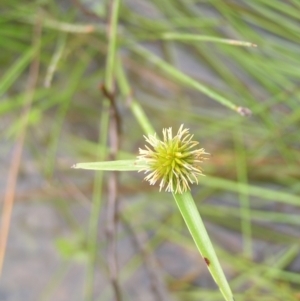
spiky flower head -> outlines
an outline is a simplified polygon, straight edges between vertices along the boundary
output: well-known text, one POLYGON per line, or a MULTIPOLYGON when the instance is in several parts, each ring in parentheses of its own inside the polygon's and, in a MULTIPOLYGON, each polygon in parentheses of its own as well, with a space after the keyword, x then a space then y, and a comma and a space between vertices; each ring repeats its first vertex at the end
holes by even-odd
POLYGON ((144 171, 148 175, 144 178, 152 185, 159 181, 160 192, 165 187, 166 191, 177 193, 183 193, 190 189, 190 184, 197 183, 198 185, 198 176, 203 175, 200 166, 207 154, 203 148, 199 149, 194 149, 199 143, 195 141, 192 141, 193 135, 189 134, 189 129, 184 129, 182 124, 176 134, 173 138, 171 127, 167 129, 163 129, 163 140, 159 140, 155 135, 157 134, 145 136, 146 142, 151 146, 145 145, 145 149, 139 149, 139 156, 137 156, 138 162, 143 163, 140 171, 144 171))

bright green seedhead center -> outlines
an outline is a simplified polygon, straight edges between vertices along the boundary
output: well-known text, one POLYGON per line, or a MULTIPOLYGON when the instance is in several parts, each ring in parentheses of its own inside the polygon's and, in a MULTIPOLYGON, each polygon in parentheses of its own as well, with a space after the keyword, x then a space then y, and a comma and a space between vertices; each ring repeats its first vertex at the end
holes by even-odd
POLYGON ((198 176, 203 174, 199 165, 203 160, 203 156, 205 153, 204 149, 191 150, 199 143, 191 140, 194 137, 188 133, 188 129, 183 129, 183 126, 181 126, 176 136, 172 137, 172 130, 171 128, 163 130, 164 139, 160 140, 154 135, 150 135, 145 139, 152 147, 152 149, 146 146, 146 150, 140 149, 140 156, 137 158, 147 163, 147 167, 143 168, 148 174, 145 179, 153 185, 160 179, 160 191, 166 184, 166 190, 177 193, 182 193, 190 189, 189 185, 195 182, 198 183, 198 176))

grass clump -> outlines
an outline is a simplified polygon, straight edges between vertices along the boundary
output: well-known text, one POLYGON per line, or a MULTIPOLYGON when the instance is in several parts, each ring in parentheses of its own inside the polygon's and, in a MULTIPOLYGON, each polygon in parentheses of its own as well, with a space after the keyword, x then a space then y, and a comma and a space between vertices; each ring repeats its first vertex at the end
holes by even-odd
MULTIPOLYGON (((79 251, 86 252, 81 264, 86 270, 85 284, 75 289, 87 300, 108 300, 114 291, 115 298, 125 300, 133 275, 144 267, 148 273, 153 293, 158 300, 171 299, 173 295, 180 300, 220 300, 220 295, 205 273, 205 262, 192 261, 200 269, 175 271, 157 263, 163 248, 170 246, 179 253, 173 258, 188 258, 195 250, 172 202, 159 200, 163 194, 144 184, 137 175, 76 173, 68 168, 75 162, 88 162, 110 160, 134 160, 143 137, 171 125, 176 129, 183 123, 195 134, 195 138, 212 155, 205 165, 205 176, 192 190, 195 202, 210 234, 236 300, 297 300, 300 280, 296 272, 299 246, 299 149, 298 60, 298 1, 267 1, 259 0, 244 2, 175 0, 171 1, 115 1, 92 4, 77 1, 71 2, 3 0, 0 5, 0 63, 0 110, 3 144, 21 148, 22 160, 16 165, 15 156, 3 163, 4 169, 18 181, 14 189, 7 186, 6 191, 16 193, 8 200, 21 200, 19 185, 33 174, 44 184, 51 184, 51 193, 40 185, 37 189, 41 200, 48 202, 63 216, 73 236, 80 237, 79 251), (134 253, 124 259, 117 245, 125 239, 135 241, 134 253), (84 221, 72 215, 73 205, 89 212, 84 221), (104 276, 111 285, 100 291, 94 280, 104 276), (118 257, 120 258, 119 269, 111 269, 118 257)), ((70 268, 78 263, 70 256, 70 264, 62 265, 38 298, 50 300, 56 289, 64 287, 64 276, 70 268)), ((2 209, 6 229, 10 228, 8 211, 2 209)), ((29 201, 36 198, 31 188, 26 186, 29 201)), ((5 253, 5 244, 1 244, 1 251, 5 253)))

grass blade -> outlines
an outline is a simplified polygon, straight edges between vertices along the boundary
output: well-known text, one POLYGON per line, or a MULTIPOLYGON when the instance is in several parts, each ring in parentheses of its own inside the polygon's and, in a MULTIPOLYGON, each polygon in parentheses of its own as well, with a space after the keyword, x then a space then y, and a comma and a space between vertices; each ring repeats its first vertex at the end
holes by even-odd
POLYGON ((213 42, 218 43, 227 44, 235 46, 254 47, 257 47, 257 45, 253 43, 249 42, 235 40, 231 39, 227 39, 210 36, 187 34, 172 32, 167 32, 162 34, 160 38, 166 40, 190 41, 195 42, 201 41, 204 42, 213 42))
POLYGON ((118 160, 116 161, 108 161, 98 162, 78 163, 73 165, 72 168, 77 169, 97 170, 116 171, 136 171, 140 170, 142 166, 141 164, 136 162, 136 160, 118 160))
POLYGON ((217 257, 200 215, 190 192, 187 192, 182 194, 177 194, 173 193, 174 198, 190 232, 199 251, 203 257, 211 274, 222 293, 226 301, 234 301, 234 299, 231 290, 224 274, 217 257))
MULTIPOLYGON (((191 87, 197 90, 210 97, 221 104, 237 112, 242 115, 248 115, 242 110, 246 110, 236 105, 226 98, 222 96, 216 92, 200 83, 198 81, 183 73, 179 70, 144 48, 136 45, 132 45, 132 50, 152 63, 160 69, 166 74, 180 83, 186 86, 191 87)), ((250 109, 246 109, 247 111, 250 109)))
POLYGON ((29 64, 37 49, 36 47, 32 47, 19 58, 14 65, 13 64, 10 68, 2 78, 0 81, 0 95, 4 94, 17 79, 29 64))

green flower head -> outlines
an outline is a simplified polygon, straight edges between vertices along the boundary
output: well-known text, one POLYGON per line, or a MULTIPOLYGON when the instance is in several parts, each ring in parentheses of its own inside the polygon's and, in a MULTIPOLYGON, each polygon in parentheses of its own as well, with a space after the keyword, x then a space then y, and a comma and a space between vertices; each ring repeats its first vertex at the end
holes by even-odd
POLYGON ((163 140, 159 140, 155 135, 157 134, 145 136, 146 142, 151 146, 145 145, 145 149, 139 149, 139 155, 137 158, 139 162, 142 162, 143 167, 138 171, 144 171, 148 175, 144 178, 152 185, 159 181, 160 192, 165 187, 166 191, 177 193, 183 193, 190 189, 190 184, 197 183, 198 185, 198 176, 203 175, 200 165, 208 154, 204 149, 194 149, 199 143, 195 141, 192 141, 193 135, 189 134, 189 129, 184 129, 182 124, 174 138, 172 132, 172 128, 163 129, 163 140))

